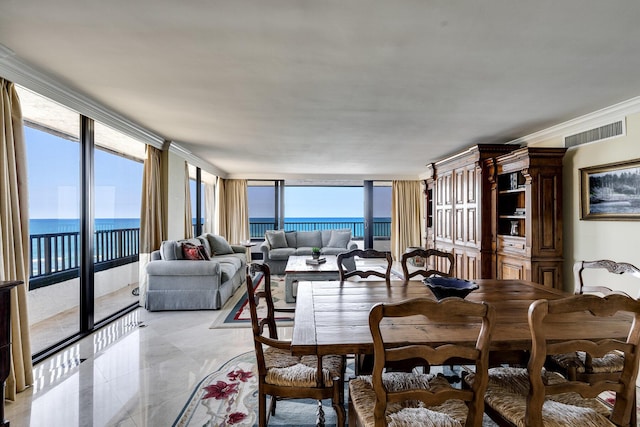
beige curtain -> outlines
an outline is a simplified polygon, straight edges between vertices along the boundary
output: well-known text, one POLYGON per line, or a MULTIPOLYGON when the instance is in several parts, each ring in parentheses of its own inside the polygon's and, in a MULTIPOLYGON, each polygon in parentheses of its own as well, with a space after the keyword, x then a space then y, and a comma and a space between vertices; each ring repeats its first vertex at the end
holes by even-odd
POLYGON ((206 233, 215 233, 215 184, 205 183, 204 188, 205 203, 204 212, 204 224, 203 231, 206 233))
POLYGON ((392 181, 392 188, 391 236, 391 247, 392 255, 395 260, 400 260, 407 247, 423 247, 422 240, 424 224, 423 213, 424 202, 422 192, 421 181, 392 181))
POLYGON ((146 145, 146 156, 143 169, 142 192, 140 224, 139 286, 140 305, 144 306, 147 284, 146 266, 150 260, 150 253, 160 248, 161 242, 164 240, 163 225, 161 171, 162 157, 162 151, 152 146, 146 145))
POLYGON ((185 224, 184 235, 186 239, 194 237, 193 234, 193 219, 191 207, 190 184, 189 169, 189 165, 185 160, 185 224))
POLYGON ((15 400, 16 393, 22 391, 33 382, 27 299, 29 272, 29 259, 28 196, 26 151, 20 102, 13 83, 0 78, 1 113, 0 120, 2 131, 0 142, 0 280, 21 280, 23 284, 11 290, 11 366, 5 389, 6 399, 15 400))
POLYGON ((249 239, 249 220, 248 207, 247 184, 247 180, 227 180, 219 179, 217 187, 218 191, 218 234, 225 236, 230 243, 236 244, 249 239))

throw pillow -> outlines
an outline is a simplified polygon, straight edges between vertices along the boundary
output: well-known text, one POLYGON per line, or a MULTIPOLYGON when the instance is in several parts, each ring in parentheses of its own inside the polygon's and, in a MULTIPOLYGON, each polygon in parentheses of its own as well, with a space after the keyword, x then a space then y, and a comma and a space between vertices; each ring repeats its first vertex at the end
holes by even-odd
POLYGON ((164 260, 176 260, 183 259, 182 252, 179 244, 174 240, 169 240, 167 241, 163 241, 161 245, 160 251, 161 259, 164 260))
POLYGON ((208 260, 209 258, 204 247, 201 245, 195 245, 191 243, 182 243, 182 250, 184 259, 189 260, 208 260))
POLYGON ((283 248, 287 248, 288 246, 287 241, 284 230, 274 230, 272 231, 267 231, 265 234, 267 240, 269 244, 272 249, 283 248))
POLYGON ((351 231, 346 231, 332 230, 330 239, 327 246, 337 248, 347 248, 348 243, 351 239, 351 231))
POLYGON ((218 255, 232 254, 234 252, 231 246, 224 237, 217 235, 210 234, 206 236, 208 238, 212 253, 218 255))

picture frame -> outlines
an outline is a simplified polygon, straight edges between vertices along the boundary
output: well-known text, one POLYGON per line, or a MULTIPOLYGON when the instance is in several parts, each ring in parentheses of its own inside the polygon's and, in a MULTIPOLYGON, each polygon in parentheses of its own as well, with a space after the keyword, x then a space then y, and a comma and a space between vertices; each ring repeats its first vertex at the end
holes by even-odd
POLYGON ((628 161, 589 167, 580 169, 581 181, 581 219, 586 220, 640 220, 640 159, 628 161))

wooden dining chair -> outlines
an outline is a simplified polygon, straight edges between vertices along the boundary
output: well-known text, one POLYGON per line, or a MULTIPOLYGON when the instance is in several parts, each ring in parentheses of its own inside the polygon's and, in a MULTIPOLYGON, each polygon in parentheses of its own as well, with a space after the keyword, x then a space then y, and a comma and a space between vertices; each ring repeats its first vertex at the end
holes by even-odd
POLYGON ((403 254, 401 258, 401 263, 405 280, 407 281, 416 276, 420 275, 426 278, 435 275, 446 277, 453 277, 455 270, 455 259, 453 254, 435 249, 427 249, 417 248, 403 254), (409 271, 408 262, 416 257, 421 257, 424 261, 425 268, 409 271), (430 269, 429 266, 435 266, 430 269))
MULTIPOLYGON (((624 361, 623 356, 617 352, 611 352, 600 358, 593 358, 589 353, 581 352, 572 352, 551 357, 548 366, 563 373, 568 379, 592 382, 616 377, 622 372, 624 361)), ((616 262, 609 260, 599 260, 595 261, 579 261, 574 264, 574 294, 595 294, 603 296, 615 293, 610 287, 601 285, 587 284, 584 275, 586 270, 604 270, 611 274, 626 275, 640 279, 640 269, 629 263, 616 262)), ((640 291, 640 281, 637 287, 640 291)))
MULTIPOLYGON (((269 414, 275 414, 277 399, 285 398, 322 400, 330 398, 337 417, 337 426, 345 426, 344 399, 344 357, 336 355, 322 356, 324 357, 308 356, 300 357, 292 355, 289 341, 278 340, 278 336, 270 285, 270 268, 265 264, 252 264, 252 271, 262 271, 265 278, 264 290, 258 292, 254 287, 251 274, 247 276, 246 282, 258 372, 259 427, 265 427, 268 423, 266 395, 271 396, 269 414), (257 306, 261 297, 266 300, 267 312, 262 319, 258 317, 257 306)), ((318 405, 319 419, 324 420, 322 406, 318 405)))
POLYGON ((426 425, 446 425, 481 426, 483 415, 483 398, 486 385, 490 341, 495 317, 494 309, 488 304, 468 301, 456 298, 449 298, 437 302, 427 298, 417 298, 398 303, 376 305, 370 311, 369 324, 373 340, 375 360, 372 375, 353 378, 349 384, 349 426, 426 425), (476 382, 469 389, 453 388, 444 377, 420 373, 386 372, 385 367, 388 361, 400 361, 410 358, 421 358, 427 363, 439 365, 454 357, 475 366, 476 382), (445 341, 435 347, 422 343, 429 338, 430 330, 421 329, 417 320, 412 319, 423 317, 442 326, 451 334, 461 333, 468 334, 470 318, 477 322, 475 346, 454 345, 445 341))
POLYGON ((337 255, 337 261, 339 272, 339 277, 341 281, 351 277, 358 276, 364 278, 375 276, 390 281, 391 275, 391 269, 393 261, 390 252, 384 252, 371 249, 361 250, 363 249, 353 249, 353 250, 341 253, 337 255), (384 272, 373 268, 356 269, 355 258, 370 259, 377 259, 381 260, 383 267, 386 263, 386 268, 384 272), (348 263, 351 268, 350 270, 344 265, 348 263))
POLYGON ((612 294, 605 297, 593 295, 576 295, 556 300, 538 300, 532 303, 529 309, 529 326, 532 339, 531 355, 527 368, 493 368, 489 370, 489 379, 485 400, 485 412, 501 426, 629 426, 635 407, 635 398, 640 346, 640 302, 626 295, 612 294), (613 379, 590 382, 580 380, 570 381, 558 373, 543 369, 547 356, 577 351, 586 351, 598 357, 615 350, 624 354, 624 365, 622 374, 613 379), (567 339, 561 342, 546 340, 547 329, 552 327, 556 330, 566 323, 568 332, 573 327, 571 322, 565 323, 561 321, 577 313, 584 313, 604 320, 619 312, 630 313, 634 322, 630 324, 626 341, 610 339, 596 341, 567 339), (615 392, 615 402, 612 410, 596 397, 605 391, 615 392), (554 320, 553 327, 548 324, 549 319, 554 320))

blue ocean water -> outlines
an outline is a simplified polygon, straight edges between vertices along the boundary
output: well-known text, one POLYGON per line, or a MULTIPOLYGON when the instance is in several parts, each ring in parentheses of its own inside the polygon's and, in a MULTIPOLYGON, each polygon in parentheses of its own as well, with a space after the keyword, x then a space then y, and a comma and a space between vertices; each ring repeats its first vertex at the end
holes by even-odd
MULTIPOLYGON (((78 232, 80 227, 80 219, 31 219, 29 223, 30 231, 30 235, 57 233, 78 232)), ((139 218, 99 218, 95 220, 95 230, 100 231, 119 229, 136 228, 140 228, 140 222, 139 218)))

